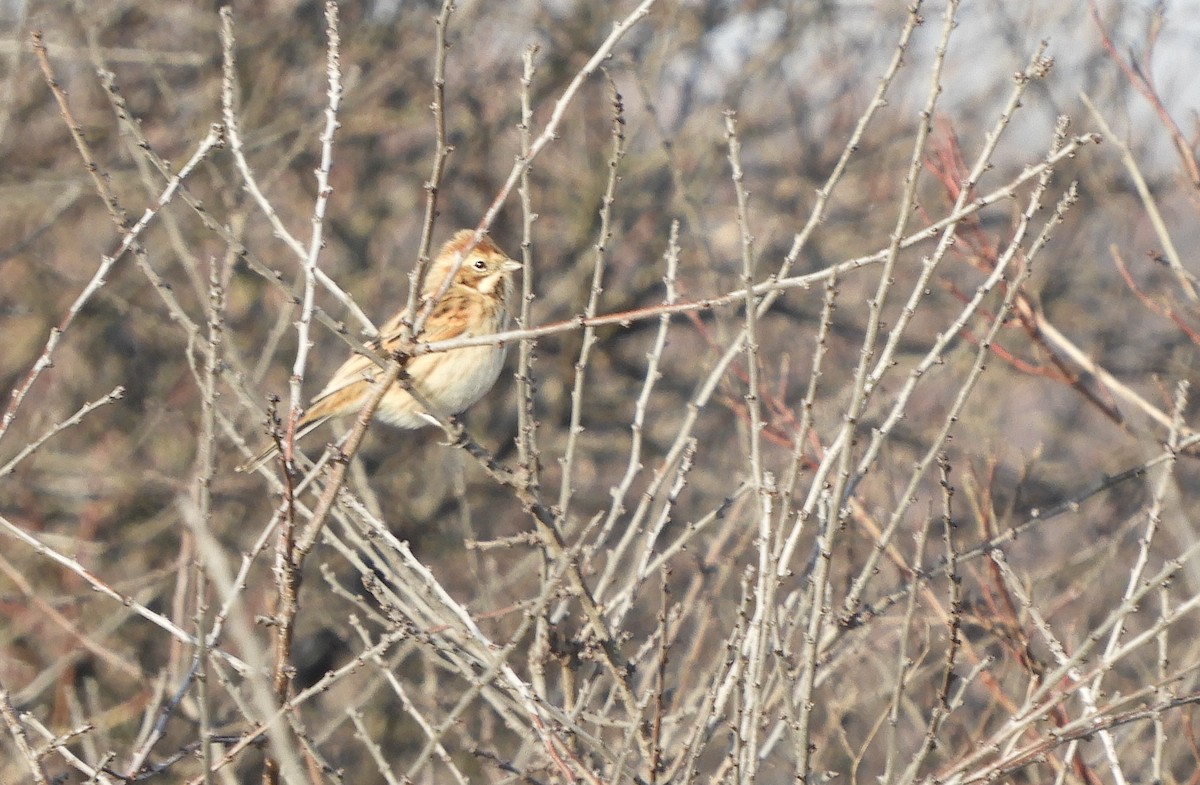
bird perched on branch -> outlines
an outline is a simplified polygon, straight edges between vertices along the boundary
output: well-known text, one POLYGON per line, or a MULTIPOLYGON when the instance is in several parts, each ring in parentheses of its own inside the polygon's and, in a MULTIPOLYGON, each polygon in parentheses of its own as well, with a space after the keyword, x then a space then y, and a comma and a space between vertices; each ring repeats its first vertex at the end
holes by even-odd
MULTIPOLYGON (((425 343, 472 336, 487 336, 507 329, 514 297, 513 274, 522 265, 508 257, 489 239, 484 237, 464 256, 476 233, 470 229, 457 232, 442 248, 429 268, 417 307, 418 314, 437 293, 459 257, 463 260, 449 287, 435 305, 419 337, 425 343)), ((439 412, 448 415, 460 413, 480 399, 496 383, 506 352, 505 346, 490 344, 416 356, 409 361, 405 370, 415 390, 439 412)), ((370 358, 355 353, 340 366, 297 423, 296 439, 304 436, 331 418, 358 413, 367 400, 372 383, 383 370, 370 358)), ((436 422, 399 382, 387 389, 373 417, 397 428, 414 429, 436 422)), ((399 347, 403 321, 413 322, 405 309, 384 323, 379 336, 370 342, 370 347, 388 356, 399 347)), ((240 472, 253 471, 278 453, 278 446, 273 444, 236 469, 240 472)))

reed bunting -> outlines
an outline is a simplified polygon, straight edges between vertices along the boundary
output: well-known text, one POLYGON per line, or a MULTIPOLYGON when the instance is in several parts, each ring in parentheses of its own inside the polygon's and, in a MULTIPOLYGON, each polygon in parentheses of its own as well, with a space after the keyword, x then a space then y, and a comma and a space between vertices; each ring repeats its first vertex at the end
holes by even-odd
MULTIPOLYGON (((512 274, 522 265, 508 257, 486 236, 465 257, 451 285, 433 309, 419 338, 426 343, 462 337, 488 335, 507 329, 514 293, 512 274)), ((507 351, 504 346, 486 344, 413 357, 405 368, 414 387, 440 414, 458 414, 479 400, 496 383, 507 351)), ((297 423, 296 439, 304 436, 331 418, 356 414, 364 404, 380 367, 370 358, 356 353, 342 364, 297 423)), ((387 389, 373 417, 395 427, 412 430, 436 422, 399 383, 387 389)), ((474 230, 460 230, 443 246, 427 272, 422 295, 417 306, 418 313, 441 286, 453 265, 474 238, 474 230)), ((409 319, 406 309, 391 318, 382 328, 379 337, 370 342, 371 347, 386 355, 398 348, 403 321, 409 319)), ((273 444, 236 469, 240 472, 255 470, 278 453, 278 447, 273 444)))

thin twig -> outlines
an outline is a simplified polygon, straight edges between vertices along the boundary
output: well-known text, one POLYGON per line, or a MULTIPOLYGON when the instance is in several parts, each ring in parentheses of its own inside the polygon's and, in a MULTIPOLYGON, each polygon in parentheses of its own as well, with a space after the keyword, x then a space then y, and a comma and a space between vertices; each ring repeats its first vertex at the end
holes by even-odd
POLYGON ((34 781, 40 785, 47 785, 49 780, 38 756, 30 746, 21 719, 11 701, 9 691, 5 687, 0 687, 0 714, 8 728, 21 755, 33 776, 34 781))
POLYGON ((1184 267, 1181 257, 1154 197, 1128 144, 1116 135, 1103 116, 1086 93, 1081 93, 1080 98, 1099 127, 1105 138, 1115 143, 1121 153, 1121 159, 1137 191, 1147 215, 1163 248, 1169 266, 1184 294, 1193 305, 1200 303, 1200 294, 1197 290, 1197 281, 1195 276, 1184 267))

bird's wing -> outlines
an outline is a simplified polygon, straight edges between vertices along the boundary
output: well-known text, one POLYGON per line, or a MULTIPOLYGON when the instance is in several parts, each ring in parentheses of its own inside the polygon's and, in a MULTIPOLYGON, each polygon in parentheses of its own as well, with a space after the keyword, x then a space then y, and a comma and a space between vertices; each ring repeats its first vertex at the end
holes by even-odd
MULTIPOLYGON (((482 303, 481 295, 468 287, 456 286, 451 288, 435 306, 427 321, 419 339, 422 344, 448 340, 465 335, 469 323, 478 322, 482 303)), ((389 351, 394 350, 399 342, 402 324, 401 316, 397 316, 386 324, 381 332, 384 347, 389 351)))
MULTIPOLYGON (((434 308, 420 337, 420 342, 431 342, 447 340, 463 335, 468 325, 482 307, 480 295, 464 287, 452 287, 434 308)), ((382 370, 370 357, 355 353, 340 366, 323 389, 311 401, 316 404, 356 383, 376 376, 382 370)), ((395 349, 399 342, 406 313, 402 311, 383 325, 379 337, 369 342, 371 348, 386 355, 395 349)))
MULTIPOLYGON (((354 384, 373 377, 381 370, 374 360, 369 357, 357 353, 350 356, 335 372, 322 390, 312 398, 311 403, 316 404, 322 401, 354 384)), ((376 350, 380 349, 378 339, 370 341, 368 346, 376 350)))

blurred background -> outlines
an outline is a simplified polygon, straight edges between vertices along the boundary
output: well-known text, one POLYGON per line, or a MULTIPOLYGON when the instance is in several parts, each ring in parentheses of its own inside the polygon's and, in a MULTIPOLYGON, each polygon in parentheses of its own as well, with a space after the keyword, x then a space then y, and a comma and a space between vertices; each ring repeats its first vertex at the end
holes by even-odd
MULTIPOLYGON (((1185 450, 1163 490, 1144 471, 1084 499, 1089 488, 1161 454, 1178 383, 1195 377, 1198 309, 1186 283, 1196 268, 1200 3, 969 1, 956 13, 911 211, 909 233, 945 217, 1040 41, 1054 67, 1030 84, 974 190, 990 194, 1045 158, 1060 115, 1073 135, 1102 130, 1084 95, 1115 134, 1059 165, 1032 237, 1072 179, 1080 196, 1039 256, 944 449, 953 468, 958 546, 965 550, 1022 526, 1004 551, 1055 630, 1078 645, 1119 605, 1153 502, 1163 521, 1147 547, 1152 575, 1194 541, 1196 462, 1185 450), (1157 229, 1121 147, 1125 145, 1162 218, 1157 229), (1034 526, 1038 512, 1074 499, 1071 511, 1034 526), (1164 235, 1178 251, 1187 275, 1172 269, 1164 235)), ((184 182, 207 216, 175 197, 79 311, 0 439, 0 515, 108 585, 192 631, 197 574, 215 568, 186 523, 200 488, 203 446, 216 457, 206 524, 235 572, 280 505, 279 486, 232 470, 264 439, 269 395, 288 397, 303 269, 252 200, 227 148, 210 154, 184 182), (218 436, 204 445, 202 381, 212 280, 222 290, 218 436), (23 456, 23 448, 119 385, 124 393, 23 456), (157 276, 199 333, 191 336, 151 279, 157 276), (246 255, 278 274, 278 283, 254 270, 246 255)), ((614 143, 614 95, 619 93, 624 144, 607 225, 599 313, 616 313, 661 304, 671 224, 679 222, 678 295, 686 301, 721 295, 742 287, 742 245, 723 112, 735 111, 759 281, 780 268, 888 67, 908 13, 903 2, 680 2, 658 2, 585 82, 529 176, 531 234, 514 191, 489 232, 516 259, 528 239, 535 326, 582 314, 591 290, 614 143)), ((681 433, 706 379, 745 323, 739 306, 674 316, 631 462, 631 437, 658 318, 598 328, 585 369, 569 495, 561 495, 583 330, 539 338, 531 367, 541 489, 594 587, 627 524, 664 531, 646 540, 651 553, 720 512, 668 560, 671 574, 631 582, 612 631, 631 659, 660 626, 665 589, 690 600, 674 628, 685 656, 670 659, 659 717, 683 712, 717 683, 758 561, 756 506, 745 492, 751 441, 746 357, 733 361, 681 433), (632 462, 636 470, 622 505, 612 498, 632 462), (669 454, 683 439, 686 470, 669 454), (634 522, 640 494, 653 513, 634 522)), ((176 172, 222 115, 219 3, 3 1, 0 19, 0 387, 19 391, 50 335, 121 238, 29 44, 36 29, 98 170, 131 223, 156 203, 166 181, 116 110, 103 70, 152 150, 176 172)), ((419 244, 435 144, 431 106, 437 3, 340 2, 342 98, 320 266, 379 324, 403 304, 419 244)), ((183 685, 192 651, 5 531, 0 552, 0 686, 56 734, 90 721, 94 729, 72 745, 128 766, 164 696, 183 685)), ((523 608, 544 590, 536 546, 475 547, 533 531, 527 504, 434 430, 370 429, 348 486, 498 641, 516 635, 522 677, 534 679, 535 639, 519 631, 523 608)), ((633 3, 460 1, 447 28, 445 119, 450 153, 440 188, 433 244, 481 221, 520 154, 522 53, 533 46, 532 133, 540 133, 564 89, 633 3)), ((822 647, 811 769, 866 783, 894 771, 894 749, 921 749, 948 651, 946 622, 927 602, 906 617, 902 600, 860 625, 832 622, 822 647), (907 645, 915 686, 889 721, 896 659, 907 645)), ((285 227, 304 241, 310 232, 326 100, 326 20, 322 3, 233 2, 238 122, 250 167, 285 227)), ((840 275, 814 399, 806 409, 825 283, 784 292, 758 325, 763 464, 781 483, 796 452, 802 477, 780 496, 804 501, 816 466, 844 422, 881 268, 876 264, 840 275)), ((874 114, 790 274, 809 274, 886 249, 904 199, 905 177, 942 30, 943 4, 927 4, 884 103, 874 114)), ((1052 654, 983 559, 964 562, 961 606, 950 611, 978 657, 957 675, 992 657, 916 773, 959 771, 1019 706, 1052 654)), ((956 398, 1005 291, 999 288, 920 385, 855 491, 855 514, 843 519, 825 601, 836 611, 956 398)), ((1011 243, 1032 186, 1025 184, 960 224, 859 423, 856 462, 909 377, 1011 243)), ((317 755, 350 782, 373 781, 382 771, 342 710, 352 703, 397 775, 413 764, 426 736, 395 698, 366 676, 345 679, 302 709, 317 755)), ((362 585, 386 559, 355 561, 323 542, 308 564, 292 659, 301 688, 364 649, 347 615, 377 609, 379 630, 396 621, 362 585)), ((558 781, 544 751, 480 702, 445 738, 448 760, 413 769, 415 780, 558 781)), ((1194 691, 1195 625, 1172 618, 1169 667, 1143 649, 1108 673, 1107 692, 1194 691)), ((508 467, 520 463, 515 347, 497 387, 462 417, 469 432, 508 467)), ((390 662, 435 724, 464 688, 426 630, 390 662)), ((938 532, 917 552, 912 539, 942 506, 936 469, 920 477, 894 542, 914 570, 945 555, 938 532)), ((1013 781, 1115 782, 1096 741, 1014 769, 1013 781)), ((237 611, 265 644, 276 593, 272 543, 250 563, 237 611)), ((1158 717, 1177 733, 1160 758, 1166 781, 1193 782, 1198 768, 1187 708, 1158 717)), ((878 341, 898 319, 935 240, 900 251, 878 341)), ((747 740, 714 724, 689 748, 704 778, 732 777, 727 749, 747 740)), ((305 397, 318 391, 349 350, 333 330, 315 324, 305 397)), ((796 781, 795 741, 783 730, 759 752, 762 782, 796 781)), ((195 714, 184 701, 147 759, 161 763, 196 740, 195 714)), ((778 595, 804 594, 817 526, 805 528, 778 595)), ((910 567, 885 558, 864 597, 869 605, 912 583, 910 567)), ((1116 757, 1145 761, 1153 736, 1149 724, 1125 730, 1116 757)), ((1200 597, 1200 572, 1186 559, 1167 604, 1200 597)), ((251 748, 224 770, 235 781, 256 781, 264 752, 251 748)), ((214 696, 212 725, 238 734, 246 712, 214 696)), ((800 604, 779 605, 779 680, 794 666, 784 621, 800 604)), ((579 607, 555 617, 564 640, 586 638, 579 607)), ((357 325, 337 299, 319 291, 317 305, 357 334, 357 325)), ((190 757, 160 770, 171 782, 198 775, 190 757)), ((46 756, 46 772, 80 777, 60 756, 46 756)), ((599 778, 626 781, 618 764, 594 762, 599 778)), ((1127 620, 1130 631, 1154 625, 1158 607, 1127 620)), ((793 717, 770 708, 763 737, 793 717)), ((564 674, 545 689, 564 700, 573 688, 564 674)), ((579 704, 607 713, 612 705, 584 692, 579 704)), ((14 754, 0 778, 28 776, 14 754)))

